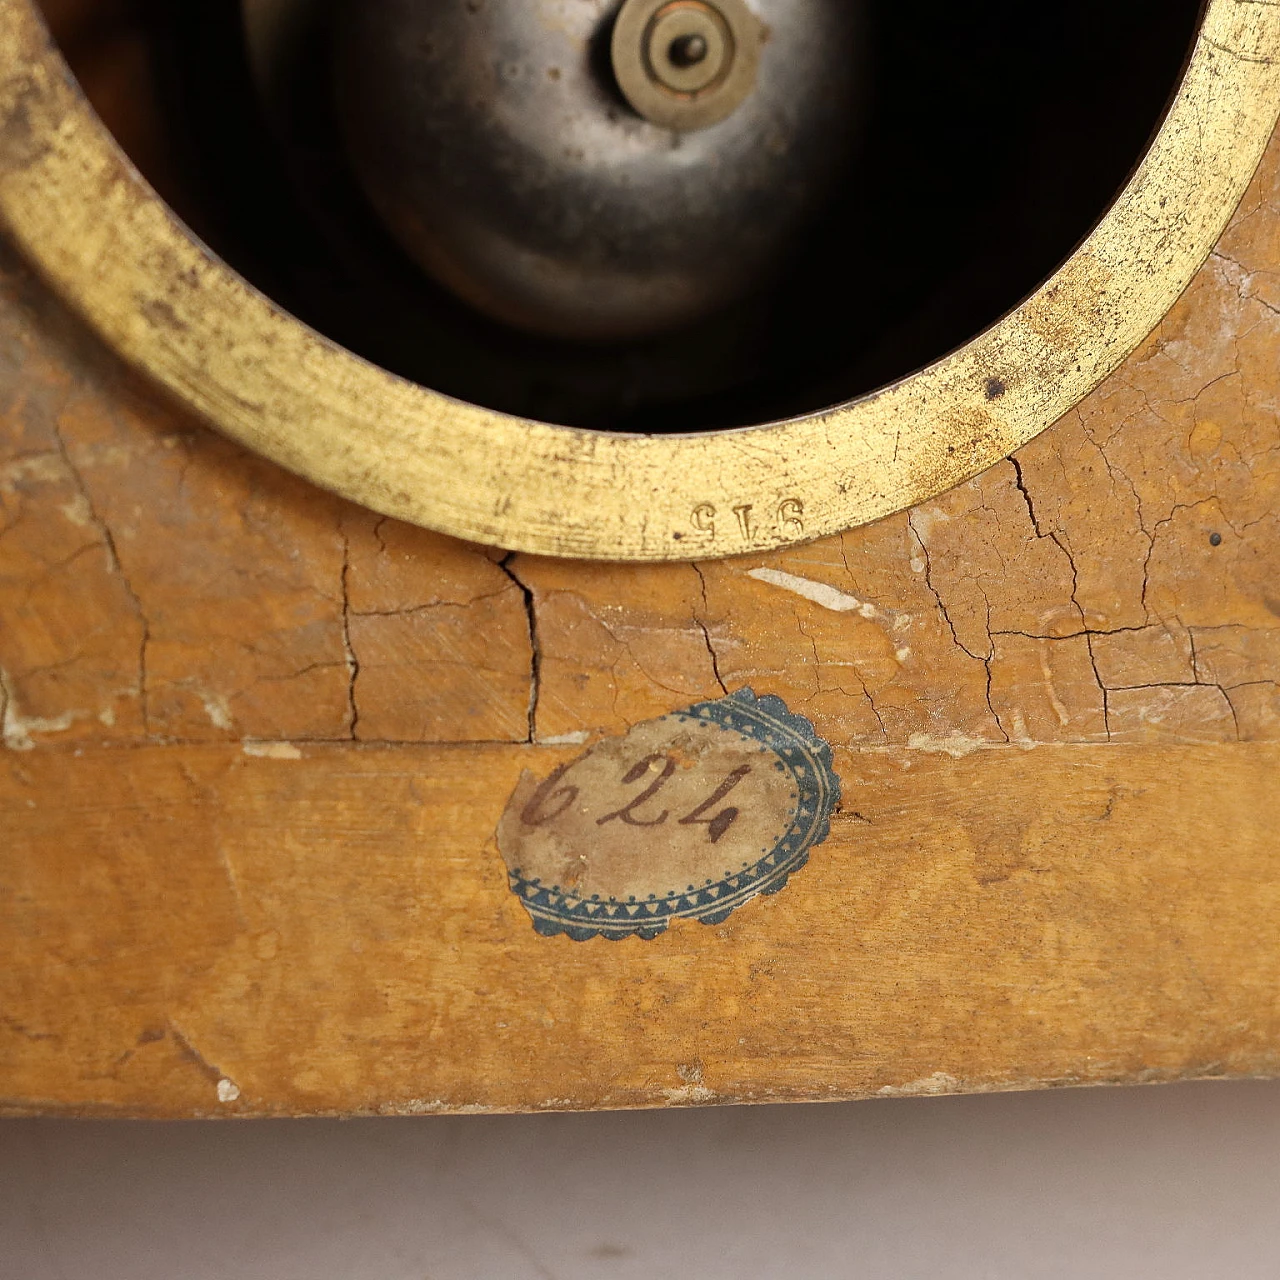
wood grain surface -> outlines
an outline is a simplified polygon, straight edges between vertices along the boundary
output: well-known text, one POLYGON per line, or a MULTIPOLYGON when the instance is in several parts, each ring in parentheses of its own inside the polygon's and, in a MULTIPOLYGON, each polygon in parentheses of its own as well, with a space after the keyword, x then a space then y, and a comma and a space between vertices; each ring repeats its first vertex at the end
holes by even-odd
POLYGON ((3 1104, 8 1111, 152 1116, 556 1109, 844 1097, 1269 1073, 1280 1067, 1280 956, 1274 927, 1280 896, 1273 799, 1280 746, 997 748, 963 757, 901 751, 836 754, 848 797, 833 834, 782 894, 750 903, 716 928, 682 921, 654 940, 576 942, 534 934, 492 840, 506 798, 532 753, 552 763, 565 748, 306 746, 295 759, 267 759, 230 745, 35 752, 7 760, 0 786, 11 834, 0 917, 3 1104))
POLYGON ((1275 1073, 1280 1042, 1280 804, 1280 138, 1216 252, 1162 325, 1101 389, 1010 461, 910 512, 801 549, 696 565, 606 566, 504 556, 375 516, 307 485, 201 427, 132 375, 78 326, 11 252, 0 258, 0 1086, 5 1111, 166 1116, 575 1108, 838 1097, 1275 1073), (493 833, 523 769, 545 772, 600 736, 742 686, 781 696, 834 746, 846 796, 831 837, 781 895, 751 903, 719 927, 682 923, 648 943, 541 939, 511 893, 493 833))

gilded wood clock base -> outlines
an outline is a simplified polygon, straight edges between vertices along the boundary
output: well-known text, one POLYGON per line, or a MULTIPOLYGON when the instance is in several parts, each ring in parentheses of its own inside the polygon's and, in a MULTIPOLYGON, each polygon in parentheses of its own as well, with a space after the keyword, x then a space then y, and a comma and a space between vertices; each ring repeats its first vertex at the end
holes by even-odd
POLYGON ((371 515, 306 485, 200 427, 118 366, 10 255, 0 296, 0 706, 0 1091, 7 1112, 176 1116, 538 1109, 849 1097, 1275 1073, 1280 1042, 1280 850, 1275 793, 1280 744, 1280 140, 1217 251, 1164 323, 1105 386, 1011 461, 907 514, 801 549, 701 565, 608 566, 503 557, 371 515), (544 774, 598 736, 744 686, 779 695, 834 745, 845 798, 830 836, 781 894, 750 903, 717 927, 681 921, 652 942, 540 938, 508 886, 493 833, 523 768, 544 774))

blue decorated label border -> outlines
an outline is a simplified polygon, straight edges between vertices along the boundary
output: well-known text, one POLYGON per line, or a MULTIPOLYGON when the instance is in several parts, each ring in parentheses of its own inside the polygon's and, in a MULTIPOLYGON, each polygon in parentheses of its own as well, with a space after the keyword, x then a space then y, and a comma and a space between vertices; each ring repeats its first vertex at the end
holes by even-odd
POLYGON ((834 769, 831 749, 805 717, 792 713, 776 695, 759 696, 746 687, 722 699, 700 703, 668 717, 677 721, 706 723, 753 740, 772 752, 793 780, 797 797, 790 825, 775 846, 752 866, 711 885, 644 899, 583 898, 558 886, 545 886, 538 878, 527 879, 517 870, 509 872, 509 886, 530 914, 537 932, 547 937, 563 934, 578 942, 598 936, 616 940, 631 936, 652 939, 663 933, 673 919, 692 919, 708 925, 720 924, 736 909, 755 896, 776 894, 786 886, 790 876, 805 866, 811 849, 829 837, 831 815, 840 799, 840 783, 834 769))

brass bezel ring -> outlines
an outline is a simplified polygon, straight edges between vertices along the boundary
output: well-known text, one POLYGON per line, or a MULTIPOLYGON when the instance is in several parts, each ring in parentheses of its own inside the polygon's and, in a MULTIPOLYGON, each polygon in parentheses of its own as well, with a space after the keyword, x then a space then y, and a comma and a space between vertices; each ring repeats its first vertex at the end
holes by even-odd
POLYGON ((317 483, 381 513, 477 542, 548 555, 636 561, 687 560, 759 551, 832 535, 928 499, 1010 455, 1080 401, 1146 337, 1178 297, 1214 246, 1257 166, 1280 113, 1280 6, 1272 0, 1210 0, 1190 62, 1165 121, 1132 179, 1089 238, 1036 294, 967 345, 901 382, 829 411, 758 427, 683 436, 626 436, 552 426, 474 407, 405 381, 355 356, 284 313, 202 246, 140 176, 84 100, 32 0, 0 0, 0 216, 24 251, 111 347, 232 438, 317 483))

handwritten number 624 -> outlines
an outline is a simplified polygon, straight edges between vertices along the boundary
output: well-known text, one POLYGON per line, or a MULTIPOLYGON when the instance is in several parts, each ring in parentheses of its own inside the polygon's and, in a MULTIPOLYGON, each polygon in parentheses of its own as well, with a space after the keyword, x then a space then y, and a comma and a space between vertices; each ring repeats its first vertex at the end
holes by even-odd
MULTIPOLYGON (((621 781, 624 786, 634 785, 656 769, 655 775, 645 788, 623 806, 597 819, 595 825, 602 826, 615 821, 636 827, 656 827, 665 824, 671 815, 667 808, 650 818, 638 817, 636 811, 658 795, 676 770, 676 761, 664 754, 653 754, 639 761, 626 772, 621 781)), ((702 825, 707 827, 710 841, 714 845, 726 834, 741 812, 733 805, 712 812, 751 772, 752 766, 744 764, 730 772, 708 798, 676 821, 681 826, 702 825)), ((580 792, 574 785, 559 785, 573 762, 569 762, 555 770, 539 787, 521 812, 521 821, 530 828, 545 825, 565 813, 578 799, 580 792)))

